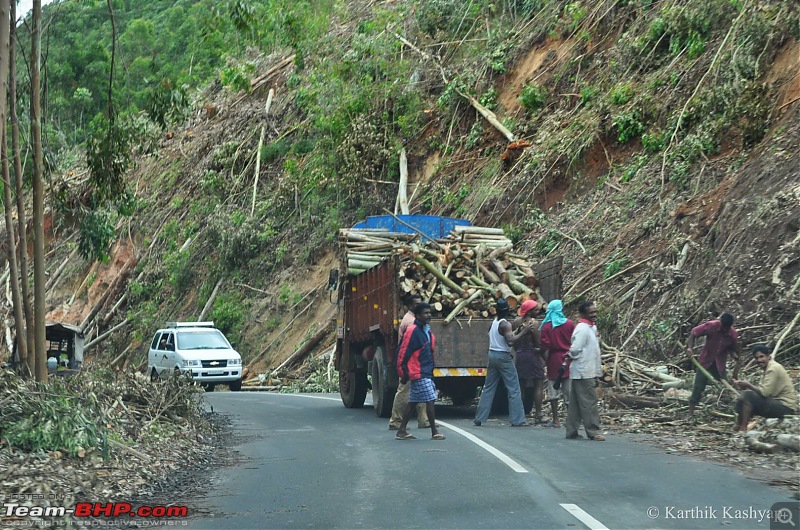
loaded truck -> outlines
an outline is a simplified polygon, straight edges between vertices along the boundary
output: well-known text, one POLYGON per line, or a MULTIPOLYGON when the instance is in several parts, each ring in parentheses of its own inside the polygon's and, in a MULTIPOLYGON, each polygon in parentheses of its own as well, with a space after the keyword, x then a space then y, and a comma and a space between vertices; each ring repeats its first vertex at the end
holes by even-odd
MULTIPOLYGON (((469 220, 424 215, 373 216, 346 231, 349 237, 340 237, 340 267, 331 272, 330 288, 337 291, 336 345, 334 362, 339 374, 339 390, 344 405, 350 409, 364 406, 367 393, 371 388, 374 411, 380 417, 389 417, 399 380, 395 365, 400 339, 397 328, 404 315, 403 296, 410 290, 400 262, 404 257, 397 244, 381 243, 378 236, 385 241, 395 237, 405 241, 404 245, 414 247, 429 244, 444 248, 439 242, 459 227, 472 227, 469 220), (383 257, 377 251, 380 247, 394 249, 383 257), (360 248, 351 247, 353 239, 364 240, 360 248), (361 249, 373 249, 377 253, 371 254, 361 249)), ((487 361, 488 333, 493 317, 484 311, 476 317, 472 315, 445 316, 444 312, 434 312, 431 328, 436 337, 434 378, 437 390, 451 399, 454 405, 470 405, 484 381, 487 361)), ((547 299, 558 298, 561 289, 560 258, 537 268, 537 293, 547 299)), ((493 299, 490 289, 484 288, 487 299, 493 299)))

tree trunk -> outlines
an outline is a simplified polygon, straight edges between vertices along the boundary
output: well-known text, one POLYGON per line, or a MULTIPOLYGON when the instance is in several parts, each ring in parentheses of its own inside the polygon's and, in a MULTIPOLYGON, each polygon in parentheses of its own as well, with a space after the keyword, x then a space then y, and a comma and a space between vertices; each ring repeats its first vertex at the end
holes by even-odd
POLYGON ((48 376, 46 361, 46 322, 45 289, 46 282, 45 271, 44 232, 44 202, 43 157, 41 126, 41 90, 40 83, 41 61, 41 31, 42 9, 41 0, 33 0, 33 10, 31 32, 31 58, 30 78, 31 86, 30 118, 31 140, 33 144, 33 218, 34 240, 34 343, 35 371, 36 381, 47 382, 48 376))
POLYGON ((28 352, 19 279, 19 274, 16 247, 16 235, 12 213, 12 202, 9 162, 7 155, 7 111, 7 91, 9 59, 9 38, 11 25, 9 0, 0 0, 0 139, 2 143, 0 147, 0 157, 2 157, 2 173, 4 185, 4 203, 8 253, 7 258, 9 262, 11 291, 15 324, 15 338, 19 360, 15 365, 20 368, 23 373, 27 370, 27 362, 28 352))
MULTIPOLYGON (((16 61, 16 0, 10 2, 10 15, 9 76, 9 107, 11 122, 11 145, 14 168, 19 241, 19 271, 21 280, 23 309, 25 318, 24 327, 29 354, 27 358, 28 371, 31 375, 35 373, 33 349, 35 332, 32 299, 28 277, 28 255, 27 216, 25 211, 24 196, 23 175, 20 151, 19 121, 17 112, 16 61)), ((18 322, 18 329, 22 330, 23 322, 18 322)))
POLYGON ((401 215, 409 215, 409 210, 407 194, 408 172, 407 157, 405 148, 402 148, 400 152, 399 165, 400 163, 400 174, 398 196, 398 201, 401 215))

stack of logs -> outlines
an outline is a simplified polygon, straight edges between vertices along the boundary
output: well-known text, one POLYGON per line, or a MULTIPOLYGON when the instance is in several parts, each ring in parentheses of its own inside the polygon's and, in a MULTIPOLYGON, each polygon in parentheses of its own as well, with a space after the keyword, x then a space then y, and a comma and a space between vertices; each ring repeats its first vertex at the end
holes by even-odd
POLYGON ((532 263, 524 256, 514 253, 511 240, 504 236, 503 229, 457 225, 447 237, 433 240, 421 234, 407 234, 378 229, 341 229, 339 239, 346 255, 348 274, 358 274, 377 265, 386 258, 396 255, 400 258, 399 279, 400 295, 419 295, 432 306, 435 316, 442 317, 447 322, 460 315, 468 317, 488 317, 493 314, 495 298, 504 297, 512 310, 529 298, 545 304, 532 269, 532 263))

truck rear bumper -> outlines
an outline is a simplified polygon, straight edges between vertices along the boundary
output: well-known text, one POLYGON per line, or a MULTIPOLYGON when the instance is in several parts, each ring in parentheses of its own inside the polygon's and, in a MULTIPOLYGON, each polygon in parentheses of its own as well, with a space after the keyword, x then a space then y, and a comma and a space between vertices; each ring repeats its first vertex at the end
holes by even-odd
POLYGON ((434 377, 467 377, 480 376, 482 377, 486 375, 486 368, 483 367, 479 368, 434 368, 434 377))

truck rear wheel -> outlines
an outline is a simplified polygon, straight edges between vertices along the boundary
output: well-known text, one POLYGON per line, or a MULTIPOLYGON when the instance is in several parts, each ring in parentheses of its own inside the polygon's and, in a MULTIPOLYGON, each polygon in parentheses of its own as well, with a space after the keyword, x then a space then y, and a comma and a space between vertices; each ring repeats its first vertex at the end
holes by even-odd
POLYGON ((372 364, 372 396, 375 413, 378 417, 387 418, 391 415, 394 393, 388 383, 388 367, 384 357, 385 351, 384 346, 379 346, 376 350, 374 360, 372 364))
POLYGON ((348 408, 359 408, 363 407, 366 397, 368 384, 366 371, 348 371, 350 372, 341 371, 339 374, 339 389, 341 398, 344 405, 348 408))

